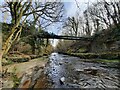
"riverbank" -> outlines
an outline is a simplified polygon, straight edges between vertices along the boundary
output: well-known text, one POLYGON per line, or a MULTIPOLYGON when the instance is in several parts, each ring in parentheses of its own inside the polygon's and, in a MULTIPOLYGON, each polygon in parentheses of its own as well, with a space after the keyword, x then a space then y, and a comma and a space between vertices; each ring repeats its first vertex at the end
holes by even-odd
MULTIPOLYGON (((67 55, 55 53, 52 53, 50 57, 50 61, 47 66, 47 72, 51 80, 53 88, 79 88, 84 89, 89 88, 93 89, 92 88, 98 89, 96 88, 106 89, 104 88, 111 89, 116 89, 120 87, 119 82, 119 68, 110 67, 103 63, 93 62, 92 63, 93 59, 80 59, 80 58, 67 55), (61 79, 65 78, 64 79, 64 80, 61 79)), ((110 65, 113 66, 115 65, 110 65)), ((96 60, 95 58, 94 60, 96 60)))
POLYGON ((78 57, 82 59, 120 59, 120 52, 110 52, 96 53, 70 53, 58 52, 58 53, 72 56, 78 57))
POLYGON ((2 67, 3 71, 3 88, 9 88, 16 87, 20 86, 25 88, 29 88, 29 84, 28 83, 32 82, 30 81, 32 80, 28 80, 31 78, 27 78, 24 82, 20 81, 23 80, 24 75, 29 75, 31 76, 36 73, 33 72, 36 70, 37 67, 39 71, 40 69, 38 76, 40 75, 43 70, 45 66, 48 61, 48 57, 44 56, 44 57, 33 59, 27 62, 19 63, 8 65, 2 67), (22 85, 23 83, 23 86, 20 85, 22 85), (25 82, 26 84, 24 84, 25 82))
POLYGON ((119 60, 114 61, 114 63, 106 60, 100 59, 82 59, 80 58, 67 55, 55 53, 53 53, 48 57, 43 57, 35 59, 33 59, 28 62, 21 63, 4 66, 3 67, 4 72, 3 77, 4 75, 3 82, 3 88, 12 88, 10 87, 19 88, 61 88, 116 88, 120 87, 119 84, 119 65, 117 65, 119 62, 119 60), (65 82, 64 80, 62 85, 60 82, 61 78, 65 78, 65 82), (7 70, 6 74, 5 71, 5 70, 7 70), (97 85, 96 83, 97 81, 97 85))
POLYGON ((43 57, 47 56, 47 54, 41 55, 43 54, 39 55, 28 55, 20 53, 15 53, 17 54, 11 54, 7 56, 2 58, 2 66, 4 66, 14 64, 20 63, 27 62, 34 59, 43 57))
POLYGON ((111 52, 105 53, 64 53, 58 52, 61 54, 63 54, 71 56, 77 57, 81 59, 81 61, 86 62, 93 62, 91 63, 95 62, 93 63, 99 63, 106 64, 108 68, 109 67, 114 68, 118 68, 119 70, 120 66, 120 52, 115 53, 111 52))

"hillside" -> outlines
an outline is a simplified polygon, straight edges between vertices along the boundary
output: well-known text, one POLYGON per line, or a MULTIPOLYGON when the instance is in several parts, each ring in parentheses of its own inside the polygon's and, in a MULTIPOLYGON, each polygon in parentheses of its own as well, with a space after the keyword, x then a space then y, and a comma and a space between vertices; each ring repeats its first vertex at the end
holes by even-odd
POLYGON ((111 51, 115 51, 119 52, 120 50, 120 27, 114 27, 114 28, 101 31, 100 33, 94 35, 93 37, 93 41, 91 43, 91 52, 96 52, 111 51))
POLYGON ((101 32, 94 34, 96 35, 94 35, 89 38, 92 38, 92 41, 70 41, 69 40, 69 45, 67 45, 68 42, 68 41, 64 41, 64 45, 66 42, 66 49, 63 49, 61 48, 63 43, 59 43, 59 45, 57 47, 57 51, 61 52, 59 53, 64 53, 72 55, 81 57, 82 58, 96 58, 115 59, 119 58, 120 54, 120 27, 113 27, 113 28, 100 31, 101 32))

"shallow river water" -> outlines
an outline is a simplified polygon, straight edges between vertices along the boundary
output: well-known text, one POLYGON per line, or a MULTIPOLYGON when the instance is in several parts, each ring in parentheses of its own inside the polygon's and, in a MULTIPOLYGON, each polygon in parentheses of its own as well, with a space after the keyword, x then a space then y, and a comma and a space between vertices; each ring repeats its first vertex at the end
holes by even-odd
POLYGON ((46 67, 45 74, 46 72, 50 79, 49 81, 52 82, 52 87, 55 88, 120 88, 119 77, 119 72, 118 68, 113 68, 109 67, 108 68, 106 64, 91 62, 85 62, 84 59, 81 59, 77 57, 67 56, 69 55, 64 55, 56 53, 52 53, 49 58, 49 61, 46 67))

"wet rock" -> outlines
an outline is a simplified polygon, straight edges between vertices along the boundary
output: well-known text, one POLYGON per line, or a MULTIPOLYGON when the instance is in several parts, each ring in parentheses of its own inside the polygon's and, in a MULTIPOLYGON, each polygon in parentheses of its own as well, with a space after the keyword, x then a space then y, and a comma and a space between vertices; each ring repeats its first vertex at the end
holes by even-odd
POLYGON ((40 77, 41 73, 41 72, 44 70, 40 69, 37 71, 39 72, 33 73, 31 81, 32 81, 30 86, 33 86, 38 78, 40 77))
POLYGON ((50 61, 54 61, 53 57, 50 61))
POLYGON ((77 80, 73 80, 73 83, 77 83, 77 80))
POLYGON ((32 77, 26 74, 25 75, 24 74, 20 83, 19 88, 29 88, 30 83, 31 79, 30 81, 31 78, 32 77))
POLYGON ((55 71, 55 68, 53 68, 53 71, 55 71))
POLYGON ((63 77, 59 79, 61 85, 65 83, 65 77, 63 77))
POLYGON ((80 79, 80 81, 84 81, 84 79, 80 79))
MULTIPOLYGON (((34 86, 33 89, 33 90, 39 88, 37 89, 44 88, 42 89, 49 88, 50 88, 52 84, 51 81, 48 81, 48 77, 47 76, 43 74, 43 71, 40 76, 37 80, 37 81, 34 86)), ((31 88, 32 88, 32 87, 31 86, 31 88)))
POLYGON ((91 85, 87 82, 85 82, 84 81, 83 86, 85 89, 87 87, 88 89, 88 85, 89 86, 91 85))
POLYGON ((86 83, 91 86, 95 86, 95 82, 96 83, 92 78, 88 80, 87 79, 86 83))
POLYGON ((70 62, 66 61, 64 62, 67 64, 70 62))
POLYGON ((81 69, 76 69, 75 71, 79 72, 83 72, 85 70, 81 69))
POLYGON ((34 86, 37 80, 37 78, 38 80, 40 76, 43 71, 43 67, 35 66, 35 67, 30 69, 27 71, 26 72, 22 77, 19 87, 20 88, 30 88, 34 86))
POLYGON ((84 70, 84 73, 95 75, 97 75, 98 71, 98 69, 93 67, 89 68, 85 68, 84 70))
POLYGON ((98 85, 96 85, 96 88, 108 88, 102 83, 98 83, 98 85))
POLYGON ((74 84, 68 83, 67 86, 69 86, 71 88, 80 88, 80 85, 76 84, 74 84))
POLYGON ((59 65, 62 65, 63 63, 64 62, 59 62, 59 65))
POLYGON ((79 74, 84 72, 84 70, 82 69, 76 69, 75 72, 78 76, 79 74))
POLYGON ((82 82, 77 83, 81 86, 83 86, 85 84, 82 82))

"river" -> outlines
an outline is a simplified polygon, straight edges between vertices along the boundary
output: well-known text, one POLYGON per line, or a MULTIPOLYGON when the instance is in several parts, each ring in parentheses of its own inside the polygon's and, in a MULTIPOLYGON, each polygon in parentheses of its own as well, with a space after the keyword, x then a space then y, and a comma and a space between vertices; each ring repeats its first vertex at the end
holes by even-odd
POLYGON ((85 62, 85 60, 83 59, 77 58, 79 57, 74 57, 66 55, 56 53, 52 53, 49 58, 49 61, 47 65, 46 64, 45 74, 46 72, 50 79, 50 82, 52 82, 52 88, 116 88, 120 87, 119 80, 119 72, 118 68, 111 68, 106 66, 106 64, 101 63, 89 62, 85 62))

